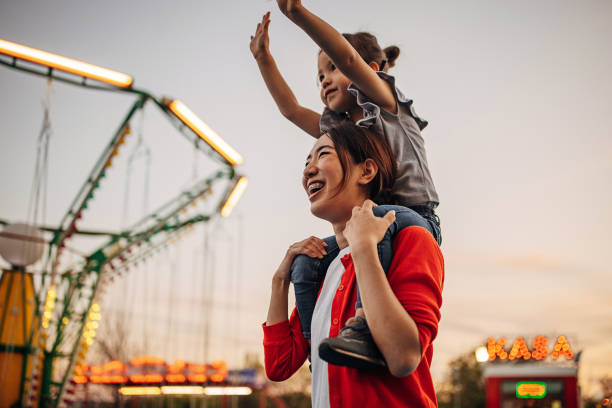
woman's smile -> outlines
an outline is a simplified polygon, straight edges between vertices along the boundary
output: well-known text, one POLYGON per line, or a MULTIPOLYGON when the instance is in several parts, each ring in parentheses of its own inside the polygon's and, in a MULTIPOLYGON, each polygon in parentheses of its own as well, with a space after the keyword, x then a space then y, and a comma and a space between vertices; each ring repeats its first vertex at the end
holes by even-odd
POLYGON ((308 182, 307 187, 307 192, 309 200, 312 202, 318 194, 322 191, 324 187, 324 183, 321 181, 319 181, 312 180, 308 182))

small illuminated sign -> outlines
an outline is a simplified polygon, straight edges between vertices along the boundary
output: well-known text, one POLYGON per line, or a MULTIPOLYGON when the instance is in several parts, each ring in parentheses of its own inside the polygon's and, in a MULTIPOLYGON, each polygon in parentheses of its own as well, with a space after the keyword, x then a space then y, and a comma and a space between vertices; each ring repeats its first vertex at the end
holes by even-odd
POLYGON ((539 382, 531 381, 529 382, 523 381, 516 383, 516 398, 530 398, 539 399, 544 398, 547 394, 547 388, 545 382, 539 382))

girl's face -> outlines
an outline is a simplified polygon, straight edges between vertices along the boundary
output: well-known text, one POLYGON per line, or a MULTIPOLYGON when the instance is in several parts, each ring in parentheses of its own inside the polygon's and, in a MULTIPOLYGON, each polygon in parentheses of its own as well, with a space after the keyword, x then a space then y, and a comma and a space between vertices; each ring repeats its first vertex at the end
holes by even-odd
POLYGON ((302 183, 311 204, 310 209, 313 215, 331 222, 345 222, 350 219, 353 207, 362 203, 367 198, 364 187, 359 184, 360 166, 351 161, 347 170, 348 176, 344 187, 342 187, 344 172, 333 143, 329 136, 323 134, 314 145, 306 160, 302 183))
POLYGON ((335 112, 341 113, 348 112, 354 108, 356 104, 355 98, 346 90, 351 82, 334 64, 324 51, 320 51, 318 58, 318 78, 320 85, 320 97, 325 106, 335 112))

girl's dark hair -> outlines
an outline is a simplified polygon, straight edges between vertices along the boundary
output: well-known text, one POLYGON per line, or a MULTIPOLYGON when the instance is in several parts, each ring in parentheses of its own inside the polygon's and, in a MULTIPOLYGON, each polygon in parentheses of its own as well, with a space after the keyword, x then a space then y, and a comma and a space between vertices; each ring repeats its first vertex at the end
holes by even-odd
POLYGON ((367 32, 359 32, 351 34, 347 33, 342 34, 344 37, 367 63, 374 62, 378 64, 381 71, 387 72, 389 68, 393 67, 400 53, 400 49, 396 46, 391 46, 387 47, 383 50, 380 46, 375 36, 367 32))
POLYGON ((372 159, 378 167, 378 171, 375 177, 368 185, 368 198, 379 204, 395 204, 392 194, 392 188, 396 178, 396 160, 388 142, 384 137, 357 126, 350 121, 346 120, 338 123, 323 133, 329 136, 333 143, 343 171, 343 179, 338 191, 343 190, 348 178, 350 160, 357 164, 363 163, 368 158, 372 159))

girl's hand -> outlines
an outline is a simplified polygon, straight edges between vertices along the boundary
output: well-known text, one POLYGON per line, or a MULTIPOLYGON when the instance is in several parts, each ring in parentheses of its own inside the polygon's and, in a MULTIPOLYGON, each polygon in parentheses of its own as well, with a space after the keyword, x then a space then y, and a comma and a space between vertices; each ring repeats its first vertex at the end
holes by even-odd
POLYGON ((255 59, 257 59, 265 55, 269 54, 269 40, 268 29, 270 22, 270 12, 267 12, 263 17, 261 22, 257 26, 256 30, 255 35, 250 37, 250 49, 255 59))
POLYGON ((322 258, 326 253, 325 248, 327 245, 324 241, 316 237, 312 236, 301 241, 294 243, 289 247, 281 264, 275 274, 273 278, 282 280, 289 281, 289 273, 292 262, 297 255, 303 254, 313 258, 322 258))
POLYGON ((387 212, 384 217, 376 217, 373 213, 372 208, 377 205, 372 200, 367 200, 360 206, 354 207, 352 211, 352 217, 347 223, 343 235, 347 240, 352 251, 356 251, 358 247, 372 246, 376 246, 382 239, 389 226, 395 221, 395 212, 391 211, 387 212))
POLYGON ((299 8, 302 6, 301 1, 302 0, 277 0, 277 3, 279 8, 282 13, 288 17, 299 8))

